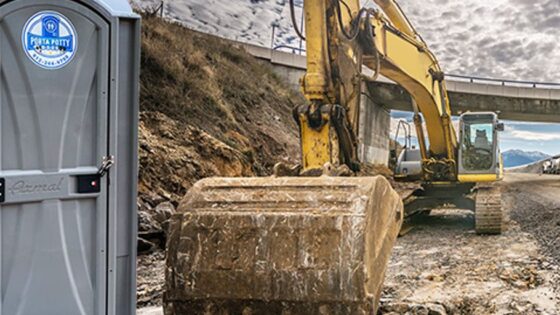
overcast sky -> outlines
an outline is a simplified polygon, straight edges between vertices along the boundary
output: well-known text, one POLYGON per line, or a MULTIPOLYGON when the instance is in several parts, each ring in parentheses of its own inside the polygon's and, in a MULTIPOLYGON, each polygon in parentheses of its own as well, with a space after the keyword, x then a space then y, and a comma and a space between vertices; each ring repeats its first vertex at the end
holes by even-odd
POLYGON ((435 53, 447 72, 496 78, 541 81, 560 82, 560 0, 424 0, 420 1, 401 0, 400 3, 404 11, 435 53))

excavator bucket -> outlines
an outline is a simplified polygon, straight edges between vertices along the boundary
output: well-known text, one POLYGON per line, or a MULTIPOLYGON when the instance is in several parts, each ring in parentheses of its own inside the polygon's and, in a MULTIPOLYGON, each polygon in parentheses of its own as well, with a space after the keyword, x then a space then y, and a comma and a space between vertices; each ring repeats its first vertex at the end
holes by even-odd
POLYGON ((389 257, 403 220, 403 205, 398 195, 384 177, 322 177, 212 178, 199 181, 188 193, 172 218, 167 248, 166 292, 164 298, 165 315, 200 314, 375 314, 389 257))

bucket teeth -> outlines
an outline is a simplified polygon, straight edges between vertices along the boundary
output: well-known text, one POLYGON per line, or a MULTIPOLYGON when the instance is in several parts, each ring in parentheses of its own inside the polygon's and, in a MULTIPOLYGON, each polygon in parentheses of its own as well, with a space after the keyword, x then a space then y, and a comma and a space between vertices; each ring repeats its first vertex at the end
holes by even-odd
POLYGON ((357 178, 323 177, 313 178, 213 178, 200 181, 189 192, 172 218, 168 243, 165 304, 166 314, 226 313, 279 314, 319 314, 325 312, 332 314, 375 314, 386 267, 403 218, 403 207, 400 198, 383 177, 365 177, 357 178))

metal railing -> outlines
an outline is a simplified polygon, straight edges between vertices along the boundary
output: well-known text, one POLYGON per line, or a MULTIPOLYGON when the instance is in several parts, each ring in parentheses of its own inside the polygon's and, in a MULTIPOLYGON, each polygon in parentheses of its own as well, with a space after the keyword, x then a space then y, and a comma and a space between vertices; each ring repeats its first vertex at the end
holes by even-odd
MULTIPOLYGON (((445 78, 453 78, 458 79, 472 83, 492 83, 497 85, 514 87, 528 87, 537 88, 541 87, 544 88, 549 87, 549 88, 553 87, 560 88, 560 83, 550 82, 539 82, 535 81, 515 80, 501 79, 487 78, 474 76, 470 76, 454 74, 445 74, 445 78)), ((306 50, 302 48, 286 45, 276 45, 271 49, 276 51, 279 50, 289 52, 300 55, 305 54, 306 50)))
POLYGON ((560 83, 548 82, 540 82, 532 81, 516 80, 498 79, 478 77, 474 76, 470 76, 451 74, 445 74, 446 77, 462 79, 467 81, 471 83, 487 83, 489 82, 504 86, 530 86, 534 88, 543 87, 560 87, 560 83))
POLYGON ((272 50, 291 50, 293 54, 296 54, 296 52, 300 55, 301 55, 306 52, 306 50, 302 48, 286 45, 278 45, 274 47, 273 46, 272 50))
MULTIPOLYGON (((453 74, 445 74, 446 77, 453 78, 473 83, 491 83, 504 86, 516 86, 518 87, 529 86, 533 88, 546 87, 555 87, 560 88, 560 83, 550 82, 543 82, 520 80, 497 79, 453 74)), ((283 44, 279 45, 274 45, 276 38, 276 31, 277 25, 272 25, 271 44, 270 48, 275 51, 280 50, 290 52, 293 54, 303 55, 306 51, 304 44, 304 40, 300 40, 299 47, 291 46, 283 44)), ((162 19, 164 16, 165 0, 161 0, 161 2, 150 10, 152 15, 159 15, 162 19)), ((302 26, 303 24, 303 13, 302 15, 302 26)))
POLYGON ((148 7, 143 9, 143 10, 147 15, 152 16, 158 16, 163 19, 164 17, 164 12, 165 0, 161 0, 161 2, 160 3, 148 8, 148 7))
MULTIPOLYGON (((270 47, 273 50, 285 49, 290 49, 295 55, 296 51, 297 51, 299 55, 301 55, 306 51, 303 44, 305 40, 302 38, 299 39, 299 47, 295 47, 286 45, 275 45, 276 39, 276 28, 280 26, 277 24, 272 24, 271 44, 270 47)), ((302 9, 300 26, 304 26, 304 13, 302 9)))

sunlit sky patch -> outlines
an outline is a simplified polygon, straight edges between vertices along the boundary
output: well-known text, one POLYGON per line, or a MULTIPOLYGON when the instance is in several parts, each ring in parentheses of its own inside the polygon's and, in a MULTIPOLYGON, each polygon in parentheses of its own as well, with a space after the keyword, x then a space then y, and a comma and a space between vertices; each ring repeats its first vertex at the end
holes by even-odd
MULTIPOLYGON (((518 149, 526 151, 537 151, 552 155, 556 155, 560 153, 560 124, 550 124, 510 121, 503 121, 505 125, 505 130, 500 135, 500 146, 503 151, 514 149, 518 149)), ((391 121, 391 133, 392 137, 396 136, 397 125, 399 120, 404 120, 410 123, 411 127, 414 129, 412 122, 412 114, 408 112, 397 111, 393 111, 391 121)), ((417 145, 416 134, 413 130, 412 141, 413 145, 417 145)), ((457 129, 458 117, 453 117, 454 123, 457 129)), ((399 134, 399 142, 403 142, 402 131, 399 134)))

